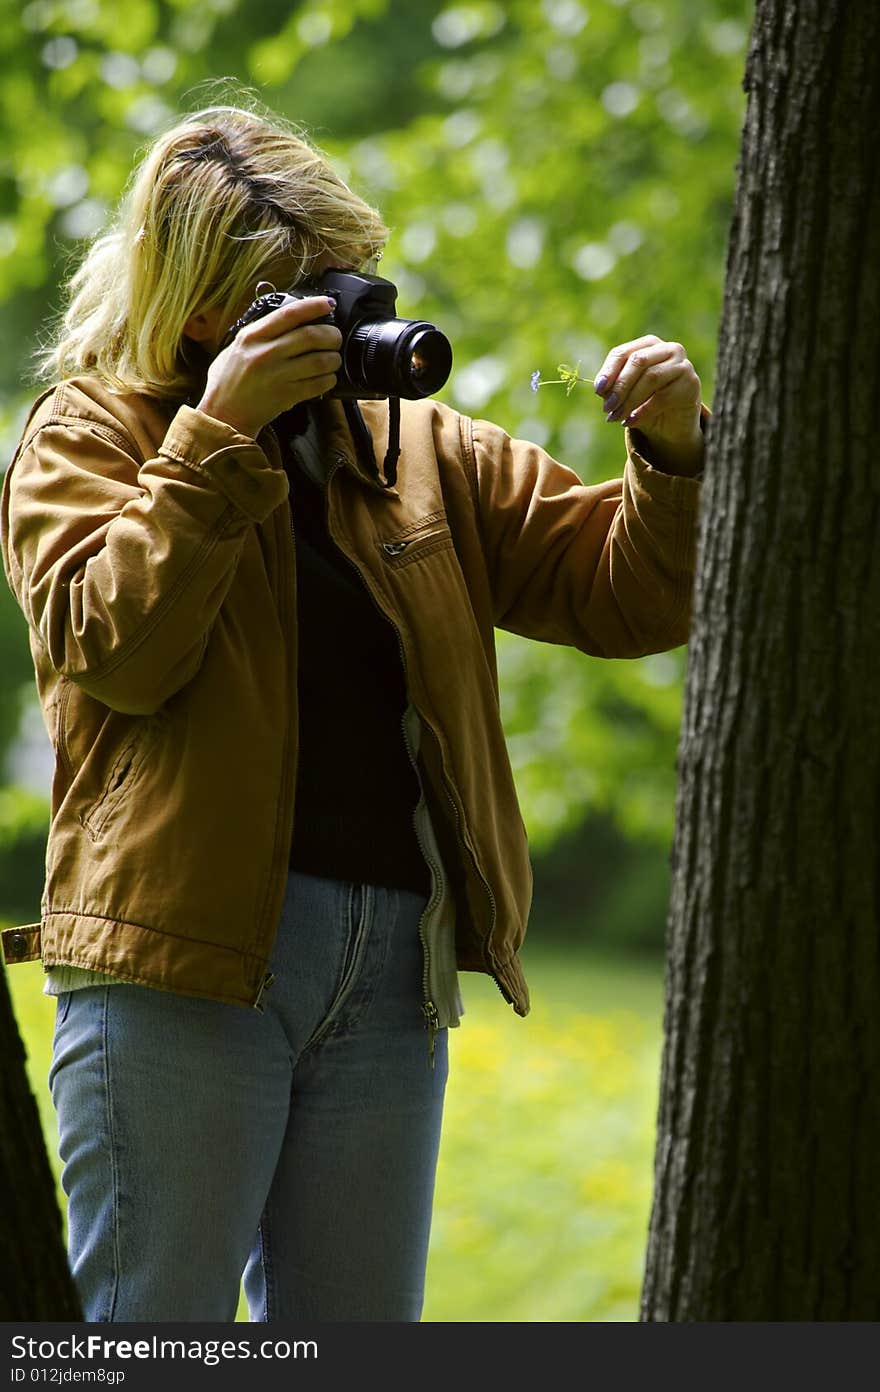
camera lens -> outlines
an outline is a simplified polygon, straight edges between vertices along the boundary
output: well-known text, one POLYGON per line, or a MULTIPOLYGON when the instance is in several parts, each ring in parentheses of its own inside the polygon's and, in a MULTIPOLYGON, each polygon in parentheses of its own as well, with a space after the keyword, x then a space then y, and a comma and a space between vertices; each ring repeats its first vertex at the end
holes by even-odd
POLYGON ((405 350, 409 356, 407 371, 412 388, 420 395, 429 395, 439 390, 448 379, 452 364, 452 350, 448 339, 442 333, 431 326, 423 326, 412 337, 405 350))
POLYGON ((436 327, 424 321, 388 319, 375 321, 362 321, 352 332, 345 350, 346 372, 354 385, 368 391, 410 399, 425 397, 438 391, 448 379, 452 364, 452 350, 450 342, 436 327))

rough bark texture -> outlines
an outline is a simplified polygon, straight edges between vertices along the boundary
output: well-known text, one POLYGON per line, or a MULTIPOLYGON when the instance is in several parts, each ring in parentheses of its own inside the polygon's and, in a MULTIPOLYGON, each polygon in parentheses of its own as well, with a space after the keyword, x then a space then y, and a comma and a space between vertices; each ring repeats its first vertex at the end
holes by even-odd
POLYGON ((668 936, 665 1031, 652 1214, 640 1318, 657 1321, 864 1321, 880 1319, 880 481, 876 419, 880 393, 880 62, 880 6, 873 0, 759 0, 746 72, 747 108, 727 271, 714 418, 711 423, 681 743, 668 936))
POLYGON ((62 1216, 58 1206, 54 1179, 46 1151, 37 1105, 31 1092, 25 1066, 25 1052, 14 1017, 4 971, 0 970, 0 1058, 4 1062, 0 1076, 0 1192, 3 1196, 0 1224, 0 1321, 83 1321, 80 1303, 70 1272, 63 1240, 62 1216))

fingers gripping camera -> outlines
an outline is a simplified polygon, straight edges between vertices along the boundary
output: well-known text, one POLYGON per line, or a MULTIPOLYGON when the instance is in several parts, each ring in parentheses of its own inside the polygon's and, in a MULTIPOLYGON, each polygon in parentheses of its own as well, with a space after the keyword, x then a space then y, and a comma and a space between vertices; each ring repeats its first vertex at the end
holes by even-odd
POLYGON ((241 328, 291 301, 316 296, 330 296, 337 306, 332 314, 313 322, 334 324, 342 334, 341 365, 335 389, 327 395, 338 398, 373 399, 396 397, 413 400, 433 395, 447 382, 452 366, 452 347, 447 337, 430 322, 397 318, 395 311, 397 291, 392 282, 379 277, 331 268, 315 281, 281 292, 262 281, 257 287, 257 297, 237 322, 226 332, 225 347, 241 328))

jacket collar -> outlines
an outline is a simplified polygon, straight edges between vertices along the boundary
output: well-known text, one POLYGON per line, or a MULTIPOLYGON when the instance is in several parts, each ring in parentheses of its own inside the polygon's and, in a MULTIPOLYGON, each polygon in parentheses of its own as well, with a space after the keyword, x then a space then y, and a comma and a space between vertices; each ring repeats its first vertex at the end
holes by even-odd
POLYGON ((379 471, 388 446, 388 410, 380 412, 369 432, 372 436, 372 458, 365 458, 366 449, 355 440, 347 419, 342 401, 335 398, 327 398, 313 403, 323 452, 328 460, 338 459, 363 483, 379 494, 400 500, 398 487, 385 488, 382 484, 379 471))

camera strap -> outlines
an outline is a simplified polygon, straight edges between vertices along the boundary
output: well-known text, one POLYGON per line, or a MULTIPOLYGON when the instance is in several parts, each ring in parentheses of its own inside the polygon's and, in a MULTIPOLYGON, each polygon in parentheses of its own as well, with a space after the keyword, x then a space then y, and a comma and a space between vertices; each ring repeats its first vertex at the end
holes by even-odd
POLYGON ((390 488, 395 486, 397 478, 397 464, 400 454, 400 399, 396 397, 389 397, 389 423, 388 444, 383 463, 383 470, 385 477, 385 486, 390 488))
POLYGON ((395 487, 397 479, 397 463, 400 453, 400 400, 396 397, 389 397, 389 427, 388 444, 383 463, 384 478, 376 468, 372 436, 356 400, 343 399, 343 409, 357 449, 363 461, 382 487, 387 489, 395 487))

